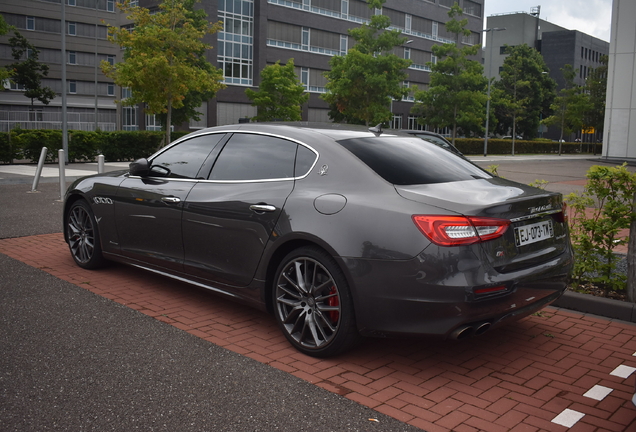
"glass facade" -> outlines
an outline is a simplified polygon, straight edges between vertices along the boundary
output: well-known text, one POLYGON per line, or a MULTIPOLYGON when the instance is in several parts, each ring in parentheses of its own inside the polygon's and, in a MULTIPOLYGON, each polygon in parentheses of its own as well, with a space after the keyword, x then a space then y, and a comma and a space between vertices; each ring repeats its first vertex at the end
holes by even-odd
POLYGON ((253 85, 253 42, 254 20, 254 4, 252 0, 219 0, 218 14, 219 18, 223 23, 223 31, 218 32, 218 65, 224 72, 225 84, 253 85))

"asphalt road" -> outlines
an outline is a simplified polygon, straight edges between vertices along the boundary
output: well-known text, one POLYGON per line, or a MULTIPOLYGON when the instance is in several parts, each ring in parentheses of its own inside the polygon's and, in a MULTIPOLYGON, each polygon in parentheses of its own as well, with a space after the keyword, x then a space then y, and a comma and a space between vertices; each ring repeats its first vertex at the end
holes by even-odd
MULTIPOLYGON (((96 430, 103 431, 305 431, 408 431, 417 429, 275 369, 224 349, 49 275, 42 271, 0 254, 0 431, 96 430)), ((56 178, 41 181, 37 193, 29 193, 33 177, 7 174, 0 171, 0 239, 62 232, 60 190, 56 178)), ((588 168, 600 161, 586 158, 555 159, 517 158, 473 158, 482 166, 498 165, 499 175, 526 183, 539 179, 549 180, 548 189, 566 193, 583 187, 574 183, 584 179, 588 168)), ((84 170, 93 167, 73 166, 84 170)))
MULTIPOLYGON (((420 430, 281 371, 227 350, 52 276, 42 271, 0 254, 0 431, 184 431, 415 431, 420 430)), ((22 183, 0 184, 0 238, 16 237, 62 232, 59 184, 42 182, 37 193, 28 193, 32 179, 22 183)))

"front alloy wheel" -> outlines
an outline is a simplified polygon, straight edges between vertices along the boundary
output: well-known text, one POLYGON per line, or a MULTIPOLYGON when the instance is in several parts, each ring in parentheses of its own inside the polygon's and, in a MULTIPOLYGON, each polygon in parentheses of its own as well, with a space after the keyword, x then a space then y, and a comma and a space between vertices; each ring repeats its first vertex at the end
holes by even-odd
POLYGON ((302 248, 288 255, 278 269, 274 294, 276 317, 283 332, 289 341, 300 351, 312 356, 323 357, 334 355, 350 347, 355 341, 358 335, 355 324, 351 299, 345 279, 340 270, 330 257, 320 249, 310 248, 302 248))
POLYGON ((72 257, 79 266, 88 269, 92 269, 100 267, 105 263, 102 255, 97 225, 94 218, 92 211, 85 201, 78 201, 73 203, 67 214, 66 220, 66 224, 68 242, 72 257))

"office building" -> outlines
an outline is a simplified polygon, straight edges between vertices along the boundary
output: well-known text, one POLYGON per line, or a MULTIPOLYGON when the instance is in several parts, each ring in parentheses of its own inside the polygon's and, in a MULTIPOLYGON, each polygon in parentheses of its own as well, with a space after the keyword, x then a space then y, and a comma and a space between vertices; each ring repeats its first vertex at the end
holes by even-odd
MULTIPOLYGON (((257 113, 244 93, 246 88, 259 86, 259 72, 266 66, 279 61, 283 64, 293 57, 299 79, 310 94, 310 100, 303 108, 303 121, 329 121, 327 105, 319 96, 325 92, 326 80, 323 74, 328 70, 331 56, 345 54, 355 43, 346 31, 369 20, 372 13, 381 13, 391 18, 392 28, 400 29, 410 42, 395 49, 396 54, 412 60, 405 86, 425 88, 429 81, 430 68, 426 64, 434 60, 431 49, 433 45, 455 41, 445 28, 449 9, 456 0, 388 0, 382 10, 370 11, 366 2, 358 0, 204 0, 199 3, 211 21, 221 20, 224 24, 223 31, 209 36, 207 42, 214 47, 208 53, 208 60, 223 70, 226 89, 219 91, 216 97, 201 107, 202 120, 182 127, 190 130, 210 126, 236 123, 257 113)), ((158 127, 153 116, 144 115, 140 107, 117 107, 113 100, 126 97, 126 89, 113 88, 113 84, 95 66, 95 60, 121 60, 121 51, 106 40, 106 28, 102 22, 120 25, 124 23, 122 14, 112 10, 113 0, 66 0, 68 78, 69 112, 88 115, 98 106, 99 127, 103 129, 154 129, 158 127), (71 63, 71 52, 75 52, 75 63, 71 63), (70 33, 70 23, 74 23, 74 34, 70 33), (73 81, 74 92, 69 91, 73 81)), ((45 84, 61 93, 60 70, 61 61, 60 38, 60 0, 5 0, 0 8, 1 13, 41 50, 40 59, 51 66, 51 72, 45 84)), ((465 44, 481 44, 484 0, 459 0, 472 35, 460 41, 465 44)), ((393 101, 394 126, 400 128, 416 128, 416 120, 409 113, 413 103, 412 96, 401 101, 393 101)), ((15 111, 28 111, 28 101, 15 89, 0 95, 0 117, 15 111)), ((11 62, 6 35, 0 38, 0 66, 11 62)), ((59 112, 59 97, 47 107, 38 107, 43 114, 59 112)), ((139 0, 138 5, 152 9, 159 5, 157 0, 139 0)))

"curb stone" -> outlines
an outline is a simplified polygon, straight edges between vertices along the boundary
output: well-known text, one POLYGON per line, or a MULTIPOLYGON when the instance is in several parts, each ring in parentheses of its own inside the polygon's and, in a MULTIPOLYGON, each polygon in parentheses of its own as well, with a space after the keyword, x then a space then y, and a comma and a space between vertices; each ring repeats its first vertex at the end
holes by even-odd
POLYGON ((576 311, 629 322, 636 323, 636 304, 632 303, 585 294, 570 291, 566 291, 560 298, 551 304, 553 306, 576 311))

